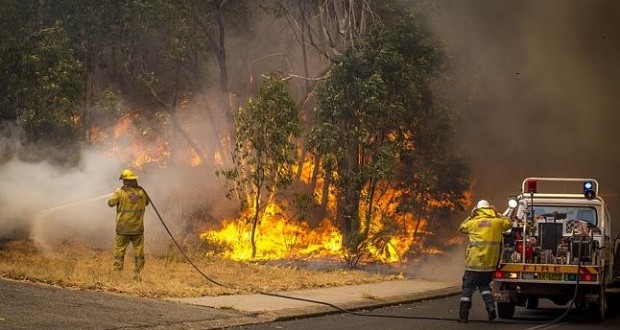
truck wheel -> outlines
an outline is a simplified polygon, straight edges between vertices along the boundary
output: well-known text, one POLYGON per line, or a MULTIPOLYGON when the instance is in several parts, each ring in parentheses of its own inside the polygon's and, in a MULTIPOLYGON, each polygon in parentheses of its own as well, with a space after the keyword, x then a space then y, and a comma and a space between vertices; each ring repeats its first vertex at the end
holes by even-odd
POLYGON ((515 309, 515 303, 511 301, 512 302, 498 302, 497 305, 497 310, 499 318, 508 319, 512 319, 514 315, 515 309))
POLYGON ((526 304, 526 308, 529 309, 536 309, 538 308, 539 300, 538 298, 528 298, 526 304))
POLYGON ((588 309, 588 313, 591 320, 596 321, 603 321, 605 317, 607 305, 606 307, 606 300, 605 285, 601 283, 599 290, 599 300, 597 303, 593 303, 589 304, 588 309))

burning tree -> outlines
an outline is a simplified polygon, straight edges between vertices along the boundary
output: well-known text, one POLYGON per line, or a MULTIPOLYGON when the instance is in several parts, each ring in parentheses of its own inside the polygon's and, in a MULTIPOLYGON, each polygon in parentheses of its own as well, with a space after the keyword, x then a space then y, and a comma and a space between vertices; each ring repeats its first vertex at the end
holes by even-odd
POLYGON ((220 171, 233 186, 229 194, 234 193, 240 199, 242 211, 248 214, 248 219, 252 225, 251 236, 252 253, 251 258, 256 258, 256 231, 261 215, 278 190, 286 188, 292 183, 294 176, 292 168, 296 160, 297 147, 293 139, 299 135, 301 128, 298 117, 298 110, 287 91, 285 81, 276 76, 270 76, 259 89, 258 98, 250 99, 246 108, 240 108, 235 117, 236 131, 236 142, 233 154, 234 169, 220 171))
MULTIPOLYGON (((336 218, 343 235, 350 262, 355 263, 368 248, 385 249, 389 241, 380 239, 382 230, 392 227, 389 222, 401 222, 395 227, 407 228, 404 217, 386 217, 385 209, 402 202, 416 202, 421 210, 416 214, 418 225, 432 205, 448 205, 442 200, 459 201, 466 187, 444 187, 440 185, 441 170, 457 160, 445 157, 451 122, 448 110, 434 104, 430 86, 431 78, 439 70, 440 54, 430 36, 416 18, 397 14, 398 21, 387 26, 376 24, 371 35, 359 40, 339 57, 324 85, 320 87, 317 95, 316 126, 313 130, 309 145, 323 160, 324 177, 333 179, 337 194, 336 218), (391 194, 388 205, 379 206, 380 195, 391 194), (407 187, 417 187, 413 189, 399 190, 407 187)), ((465 182, 467 170, 453 171, 465 182)), ((412 209, 400 206, 397 211, 412 209)), ((458 210, 460 203, 450 205, 458 210)), ((457 166, 467 166, 457 162, 457 166)))

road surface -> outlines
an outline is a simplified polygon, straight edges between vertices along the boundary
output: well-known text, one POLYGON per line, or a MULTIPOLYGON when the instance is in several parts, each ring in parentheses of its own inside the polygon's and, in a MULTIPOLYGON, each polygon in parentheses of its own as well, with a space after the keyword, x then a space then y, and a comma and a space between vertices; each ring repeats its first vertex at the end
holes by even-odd
POLYGON ((584 313, 571 309, 566 319, 555 323, 550 323, 563 314, 566 307, 559 307, 544 299, 540 300, 540 308, 536 310, 529 310, 518 307, 513 320, 507 320, 497 319, 492 322, 486 321, 486 314, 479 295, 474 297, 474 301, 470 317, 470 323, 464 324, 456 322, 457 312, 460 296, 455 296, 384 308, 368 311, 360 311, 356 313, 379 315, 377 316, 360 316, 345 314, 334 314, 320 317, 276 322, 265 324, 235 327, 231 329, 263 330, 273 329, 318 330, 318 329, 367 330, 429 329, 438 330, 473 328, 478 329, 516 329, 531 330, 554 329, 620 329, 620 309, 617 304, 610 307, 609 315, 604 322, 594 323, 588 321, 584 313))
POLYGON ((54 287, 0 279, 0 329, 115 329, 132 328, 167 329, 192 328, 199 329, 220 321, 228 323, 242 321, 244 317, 240 313, 230 310, 221 310, 161 300, 131 297, 124 295, 63 289, 54 287))

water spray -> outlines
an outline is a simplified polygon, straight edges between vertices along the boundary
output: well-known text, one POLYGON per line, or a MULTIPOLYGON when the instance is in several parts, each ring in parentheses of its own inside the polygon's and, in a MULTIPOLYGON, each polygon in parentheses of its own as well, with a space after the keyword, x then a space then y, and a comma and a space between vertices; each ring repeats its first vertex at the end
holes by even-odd
POLYGON ((107 193, 100 196, 68 203, 52 207, 39 212, 34 217, 32 224, 32 229, 31 233, 32 237, 37 244, 46 251, 52 250, 50 244, 43 238, 45 230, 41 229, 41 226, 44 224, 43 219, 60 210, 77 206, 82 205, 88 204, 109 198, 113 193, 107 193))
POLYGON ((105 199, 110 197, 114 193, 108 193, 103 195, 84 200, 68 203, 53 207, 44 210, 35 215, 34 221, 39 220, 61 209, 67 208, 79 205, 86 204, 105 199))

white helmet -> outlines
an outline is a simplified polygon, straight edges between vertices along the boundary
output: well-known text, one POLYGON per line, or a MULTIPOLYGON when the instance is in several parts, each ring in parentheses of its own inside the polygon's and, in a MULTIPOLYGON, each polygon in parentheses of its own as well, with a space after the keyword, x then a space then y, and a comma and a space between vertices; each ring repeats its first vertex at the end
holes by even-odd
POLYGON ((483 208, 489 208, 490 206, 489 202, 485 200, 480 200, 476 205, 476 209, 483 208))

